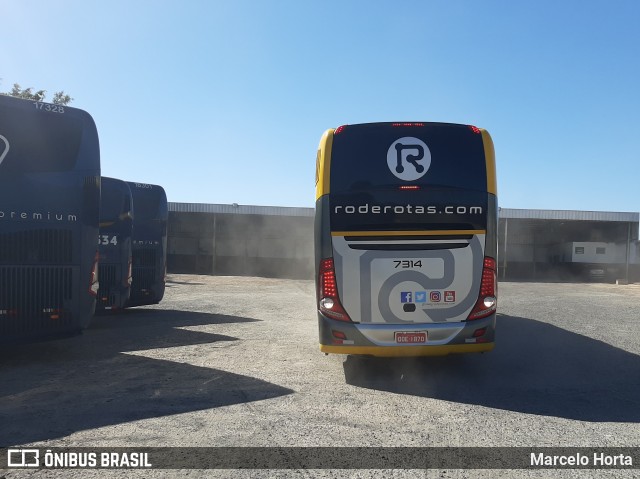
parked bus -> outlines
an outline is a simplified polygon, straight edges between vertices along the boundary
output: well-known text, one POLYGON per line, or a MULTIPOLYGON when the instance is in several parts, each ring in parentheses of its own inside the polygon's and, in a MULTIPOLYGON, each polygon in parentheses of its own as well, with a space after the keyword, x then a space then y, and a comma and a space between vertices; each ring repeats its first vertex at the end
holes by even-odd
POLYGON ((47 336, 76 333, 87 326, 94 312, 98 283, 96 238, 98 234, 100 191, 100 160, 97 130, 92 117, 84 111, 72 107, 20 99, 0 94, 0 342, 47 336))
POLYGON ((98 308, 107 310, 120 309, 124 307, 129 299, 132 280, 132 251, 133 217, 132 195, 128 184, 124 181, 112 178, 102 177, 101 182, 100 229, 98 237, 99 257, 99 273, 98 308))
POLYGON ((321 352, 383 356, 411 356, 490 351, 494 346, 497 293, 497 206, 494 149, 489 132, 472 126, 441 123, 373 123, 341 126, 327 131, 321 139, 317 156, 316 179, 315 253, 320 344, 321 352))
POLYGON ((163 297, 165 288, 168 208, 165 190, 160 186, 142 183, 128 182, 132 193, 135 216, 133 228, 132 257, 133 270, 131 292, 127 306, 137 306, 159 303, 163 297))

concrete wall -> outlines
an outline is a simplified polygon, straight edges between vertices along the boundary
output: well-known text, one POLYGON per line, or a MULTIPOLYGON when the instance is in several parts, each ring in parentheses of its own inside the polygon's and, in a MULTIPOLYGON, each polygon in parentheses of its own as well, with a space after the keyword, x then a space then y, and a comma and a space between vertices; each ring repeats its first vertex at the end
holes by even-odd
MULTIPOLYGON (((311 210, 303 215, 287 214, 290 210, 274 211, 272 207, 245 207, 224 209, 222 205, 210 205, 221 208, 223 212, 201 212, 169 211, 168 272, 180 273, 235 275, 248 275, 302 279, 313 279, 314 273, 313 254, 313 217, 309 215, 311 210)), ((543 281, 566 280, 588 280, 583 271, 567 266, 573 247, 579 245, 594 246, 590 262, 608 265, 606 278, 607 282, 626 277, 626 240, 629 229, 626 224, 578 221, 534 220, 509 219, 508 233, 505 220, 501 218, 499 228, 499 279, 504 280, 530 280, 543 281), (607 261, 602 262, 595 253, 595 244, 598 240, 607 250, 607 261), (554 255, 560 257, 565 256, 565 263, 554 259, 554 255), (615 245, 615 257, 609 256, 615 245)), ((640 282, 640 245, 635 232, 632 237, 631 258, 629 270, 629 280, 640 282)), ((638 231, 636 222, 631 231, 638 231)))
POLYGON ((168 268, 170 272, 183 273, 262 276, 312 279, 314 270, 313 261, 313 218, 309 217, 247 214, 203 213, 170 212, 168 231, 168 268))

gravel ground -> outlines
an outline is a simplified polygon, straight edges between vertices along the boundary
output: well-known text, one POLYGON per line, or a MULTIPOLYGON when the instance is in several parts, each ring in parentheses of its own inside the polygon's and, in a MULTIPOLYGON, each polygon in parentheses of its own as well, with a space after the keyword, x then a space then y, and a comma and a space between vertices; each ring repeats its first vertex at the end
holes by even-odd
MULTIPOLYGON (((441 358, 385 359, 320 354, 318 349, 313 282, 247 277, 171 275, 163 303, 98 317, 81 337, 6 348, 0 352, 0 445, 32 445, 40 447, 273 446, 350 446, 411 447, 434 446, 608 447, 640 445, 640 349, 637 330, 640 326, 640 285, 500 283, 497 347, 492 353, 441 358)), ((634 477, 634 470, 377 470, 244 470, 16 470, 0 471, 0 478, 62 477, 419 477, 423 478, 512 477, 634 477)))

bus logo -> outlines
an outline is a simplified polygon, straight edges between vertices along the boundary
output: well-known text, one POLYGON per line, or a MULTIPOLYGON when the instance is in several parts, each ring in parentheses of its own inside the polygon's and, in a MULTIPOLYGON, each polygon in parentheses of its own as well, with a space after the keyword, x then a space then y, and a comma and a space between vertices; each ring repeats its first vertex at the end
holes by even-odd
POLYGON ((387 152, 387 163, 390 171, 398 178, 404 181, 413 181, 422 177, 428 170, 431 164, 431 154, 429 149, 425 143, 419 139, 414 137, 403 137, 392 143, 387 152))
POLYGON ((4 147, 0 151, 0 165, 1 165, 9 150, 9 143, 7 139, 2 135, 0 135, 0 140, 4 143, 4 147))

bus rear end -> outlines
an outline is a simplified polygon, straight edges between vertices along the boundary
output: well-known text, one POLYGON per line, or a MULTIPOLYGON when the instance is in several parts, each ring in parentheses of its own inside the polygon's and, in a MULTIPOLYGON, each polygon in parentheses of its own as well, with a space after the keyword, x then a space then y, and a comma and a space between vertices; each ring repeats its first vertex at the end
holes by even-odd
POLYGON ((318 315, 321 351, 328 353, 359 354, 382 356, 411 356, 490 351, 494 345, 497 292, 497 202, 493 143, 487 131, 472 126, 440 123, 376 123, 344 126, 326 132, 321 141, 317 160, 315 241, 318 315))
POLYGON ((124 308, 129 299, 132 281, 132 246, 133 218, 132 195, 128 184, 124 181, 112 178, 102 177, 102 184, 100 210, 100 230, 98 238, 99 256, 99 285, 97 305, 99 309, 111 310, 124 308))
POLYGON ((100 182, 99 148, 96 127, 91 117, 84 111, 69 107, 17 99, 0 94, 0 341, 9 342, 14 340, 75 333, 86 327, 94 312, 97 287, 97 246, 100 182))
POLYGON ((133 206, 135 213, 133 232, 132 257, 133 271, 131 293, 127 306, 139 306, 159 303, 162 299, 164 294, 166 277, 166 255, 167 237, 168 205, 165 191, 161 186, 142 183, 128 182, 133 196, 133 206))

